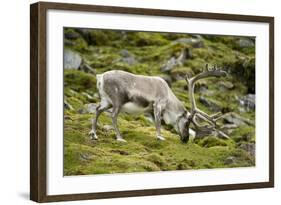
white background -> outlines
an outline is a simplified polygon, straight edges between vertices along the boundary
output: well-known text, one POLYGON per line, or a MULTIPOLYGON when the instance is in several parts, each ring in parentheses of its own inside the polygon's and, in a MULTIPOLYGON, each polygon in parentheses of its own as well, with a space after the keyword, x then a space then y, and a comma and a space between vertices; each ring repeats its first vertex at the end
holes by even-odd
MULTIPOLYGON (((1 72, 0 77, 1 99, 0 103, 1 115, 1 140, 0 155, 1 159, 0 178, 0 200, 1 204, 30 204, 33 202, 28 201, 29 183, 29 4, 34 1, 14 0, 1 2, 0 13, 1 17, 0 46, 0 66, 1 72)), ((277 0, 254 0, 250 1, 240 0, 175 0, 171 1, 167 0, 122 0, 105 0, 101 1, 95 0, 80 0, 79 3, 99 4, 108 5, 139 7, 187 10, 232 13, 259 15, 268 15, 275 16, 275 47, 275 68, 276 83, 275 104, 280 106, 281 100, 280 91, 278 95, 278 89, 281 85, 280 76, 280 39, 277 37, 281 35, 280 24, 281 15, 277 0)), ((246 190, 218 192, 163 196, 144 197, 120 199, 110 199, 94 201, 72 202, 64 202, 71 204, 91 204, 95 203, 99 205, 104 204, 141 204, 145 203, 164 204, 223 204, 277 204, 281 194, 280 181, 281 166, 279 158, 281 154, 278 148, 281 142, 279 138, 281 129, 279 127, 281 110, 276 105, 275 120, 276 128, 275 132, 276 156, 276 187, 272 189, 246 190)), ((63 2, 74 2, 72 1, 67 1, 59 0, 63 2)))

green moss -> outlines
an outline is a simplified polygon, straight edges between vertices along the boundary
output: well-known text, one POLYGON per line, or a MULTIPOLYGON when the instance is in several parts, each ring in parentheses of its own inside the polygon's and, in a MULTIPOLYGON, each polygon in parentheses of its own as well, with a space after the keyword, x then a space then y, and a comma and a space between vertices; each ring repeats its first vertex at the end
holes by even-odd
POLYGON ((83 41, 85 40, 79 38, 79 39, 76 40, 74 44, 73 49, 81 52, 85 52, 88 51, 88 46, 86 42, 87 41, 83 41))
POLYGON ((142 46, 155 45, 159 46, 167 44, 169 41, 166 40, 161 34, 157 33, 139 32, 128 32, 127 36, 129 44, 135 46, 142 46))
POLYGON ((180 79, 185 79, 186 77, 190 77, 194 76, 194 74, 193 70, 189 67, 178 67, 174 69, 171 72, 171 74, 172 78, 177 80, 180 79))
POLYGON ((89 45, 99 46, 103 46, 108 45, 106 46, 111 46, 115 45, 114 42, 119 40, 123 37, 122 36, 120 32, 116 32, 109 30, 94 30, 88 29, 86 33, 87 33, 84 37, 87 41, 89 45))
POLYGON ((216 146, 227 146, 227 143, 224 141, 216 137, 208 137, 204 138, 205 139, 199 141, 198 143, 200 146, 208 148, 216 146))
POLYGON ((250 126, 245 125, 245 126, 240 127, 239 129, 235 129, 233 133, 232 132, 233 140, 238 143, 245 142, 254 142, 255 140, 255 134, 253 128, 250 126))
POLYGON ((65 100, 76 110, 77 110, 82 107, 83 107, 83 102, 80 100, 74 97, 65 97, 65 100))
POLYGON ((153 153, 151 154, 150 154, 146 157, 148 161, 151 161, 152 162, 159 167, 164 167, 166 164, 165 159, 161 156, 159 154, 153 153))
POLYGON ((91 89, 95 90, 96 88, 96 79, 94 75, 88 74, 82 71, 76 70, 64 70, 64 87, 79 92, 86 91, 89 89, 91 89))
POLYGON ((116 66, 118 62, 119 63, 117 60, 119 57, 120 56, 114 53, 109 53, 105 52, 104 54, 103 52, 99 54, 98 55, 89 57, 90 59, 89 64, 94 68, 102 68, 107 67, 111 65, 113 65, 114 62, 116 62, 115 64, 116 66))
POLYGON ((64 40, 64 44, 65 48, 69 48, 75 50, 79 52, 83 52, 83 53, 88 51, 89 49, 88 44, 85 40, 85 39, 80 36, 78 32, 75 31, 75 29, 69 28, 65 28, 64 30, 64 34, 65 36, 69 34, 73 34, 79 38, 74 38, 70 40, 71 39, 66 39, 64 40))

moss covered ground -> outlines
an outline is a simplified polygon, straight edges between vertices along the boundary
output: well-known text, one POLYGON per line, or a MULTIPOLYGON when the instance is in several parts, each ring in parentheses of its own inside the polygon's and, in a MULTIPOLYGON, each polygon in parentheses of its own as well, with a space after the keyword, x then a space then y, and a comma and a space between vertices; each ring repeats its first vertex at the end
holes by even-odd
MULTIPOLYGON (((65 35, 65 48, 73 51, 80 55, 84 62, 92 68, 96 74, 115 69, 123 70, 137 74, 160 76, 169 80, 172 89, 175 94, 184 104, 188 110, 190 106, 187 92, 186 83, 182 76, 198 74, 206 64, 216 64, 226 69, 229 73, 228 77, 224 79, 206 79, 199 83, 195 95, 199 108, 209 113, 213 113, 212 107, 200 102, 199 98, 202 96, 209 101, 214 103, 223 112, 230 112, 253 123, 242 123, 229 131, 230 139, 226 140, 211 136, 190 140, 187 144, 183 144, 174 130, 169 126, 163 125, 162 130, 165 141, 157 141, 154 123, 142 115, 134 116, 121 113, 118 119, 118 125, 123 136, 127 143, 117 142, 112 127, 110 113, 105 112, 99 117, 98 132, 99 140, 93 141, 88 136, 94 114, 88 112, 86 108, 88 104, 95 104, 99 102, 99 98, 96 87, 96 79, 95 74, 78 69, 64 69, 64 101, 67 105, 64 110, 64 175, 82 175, 155 171, 242 167, 255 166, 255 156, 243 148, 243 144, 255 145, 255 110, 245 110, 239 102, 240 98, 254 91, 255 50, 254 46, 242 46, 240 41, 255 41, 251 38, 224 36, 212 36, 164 33, 130 32, 67 28, 63 31, 65 35), (173 57, 178 59, 183 51, 187 53, 186 58, 169 71, 161 71, 162 66, 173 57)), ((222 125, 226 122, 222 121, 222 125)))

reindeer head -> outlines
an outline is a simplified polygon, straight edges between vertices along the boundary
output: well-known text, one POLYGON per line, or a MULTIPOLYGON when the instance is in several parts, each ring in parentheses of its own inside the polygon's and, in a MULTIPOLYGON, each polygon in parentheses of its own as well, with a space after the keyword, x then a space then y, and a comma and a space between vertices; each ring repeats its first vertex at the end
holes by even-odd
POLYGON ((176 124, 177 128, 177 132, 179 133, 181 141, 184 143, 187 143, 189 140, 189 125, 191 121, 190 122, 189 116, 190 118, 190 113, 186 112, 185 112, 180 116, 178 118, 176 124))
MULTIPOLYGON (((196 133, 196 137, 197 136, 199 132, 205 132, 209 133, 214 131, 215 132, 220 136, 225 138, 229 138, 226 134, 219 130, 219 129, 216 123, 222 116, 222 113, 217 113, 212 115, 208 115, 208 114, 198 109, 196 105, 194 94, 194 90, 195 84, 198 80, 209 77, 223 77, 228 76, 226 72, 220 69, 218 69, 215 65, 213 68, 209 68, 207 63, 206 65, 206 69, 201 73, 191 78, 186 78, 186 79, 188 86, 188 90, 189 98, 191 102, 191 109, 190 114, 186 117, 187 121, 185 124, 188 130, 191 123, 195 126, 196 133), (207 122, 208 125, 204 124, 205 125, 199 125, 198 120, 202 121, 207 122)), ((189 138, 185 136, 181 137, 181 138, 183 142, 187 142, 186 138, 189 138)))

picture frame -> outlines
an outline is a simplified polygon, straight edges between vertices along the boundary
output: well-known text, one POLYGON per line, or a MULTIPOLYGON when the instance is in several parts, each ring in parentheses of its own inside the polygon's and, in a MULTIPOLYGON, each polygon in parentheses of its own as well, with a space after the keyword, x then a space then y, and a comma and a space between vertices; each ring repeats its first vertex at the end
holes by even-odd
MULTIPOLYGON (((212 13, 188 11, 163 10, 138 8, 104 6, 92 5, 39 2, 30 6, 30 199, 37 202, 47 202, 109 198, 172 194, 178 194, 200 192, 231 190, 274 187, 274 17, 212 13), (71 191, 54 194, 50 194, 48 190, 51 186, 49 182, 50 178, 50 165, 52 161, 48 154, 52 156, 59 156, 63 157, 63 152, 52 152, 50 135, 57 130, 51 132, 48 122, 51 115, 49 115, 50 102, 49 95, 53 91, 50 86, 50 73, 47 66, 51 64, 48 58, 49 53, 50 33, 49 26, 54 19, 60 21, 56 16, 49 16, 50 11, 61 12, 65 15, 68 13, 79 15, 78 13, 89 15, 92 13, 102 14, 102 18, 112 15, 135 16, 142 18, 154 17, 163 21, 169 21, 169 18, 185 20, 189 19, 205 21, 206 25, 213 21, 228 23, 233 22, 237 24, 248 23, 253 26, 262 25, 266 27, 265 32, 266 39, 264 47, 268 49, 267 66, 264 71, 268 77, 267 81, 268 83, 264 88, 266 95, 266 111, 264 114, 267 133, 265 146, 267 161, 266 166, 260 168, 266 172, 264 180, 259 179, 248 182, 242 179, 238 182, 228 183, 219 182, 216 184, 196 185, 175 185, 150 188, 147 187, 143 188, 130 188, 130 181, 125 181, 127 188, 105 191, 87 191, 75 192, 71 191)), ((115 176, 110 176, 112 180, 122 177, 122 173, 115 176)), ((125 176, 133 177, 133 173, 125 176)), ((97 184, 87 184, 93 187, 97 184)), ((63 126, 63 124, 58 122, 59 126, 63 126)), ((64 104, 62 98, 60 103, 64 104)), ((64 176, 60 172, 62 179, 64 176)), ((149 172, 148 175, 154 175, 149 172)), ((58 185, 61 181, 56 182, 58 185)), ((257 167, 261 167, 258 163, 257 167)), ((108 176, 100 176, 104 178, 108 176)))

